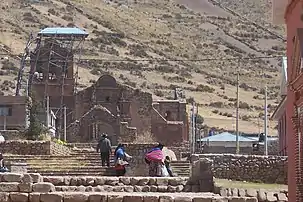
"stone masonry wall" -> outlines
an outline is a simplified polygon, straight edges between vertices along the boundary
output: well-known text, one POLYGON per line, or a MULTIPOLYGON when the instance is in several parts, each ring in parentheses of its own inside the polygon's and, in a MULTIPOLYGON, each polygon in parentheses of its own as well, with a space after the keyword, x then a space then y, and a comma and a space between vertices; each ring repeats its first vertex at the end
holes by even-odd
POLYGON ((21 155, 50 155, 50 141, 37 141, 17 140, 13 140, 11 141, 7 141, 0 143, 0 151, 1 153, 5 153, 21 155))
POLYGON ((245 181, 255 182, 272 183, 287 184, 287 157, 281 156, 267 156, 245 155, 221 154, 203 154, 199 155, 192 155, 192 161, 199 159, 209 159, 213 161, 212 169, 213 171, 214 177, 218 178, 245 181))
POLYGON ((6 154, 29 155, 67 155, 71 152, 70 148, 50 141, 38 141, 18 140, 10 140, 12 141, 7 141, 0 143, 0 152, 6 154))
POLYGON ((73 178, 67 177, 43 177, 37 173, 33 174, 2 173, 0 176, 0 202, 53 202, 57 201, 72 202, 151 202, 155 201, 164 202, 198 202, 202 201, 249 202, 257 202, 256 197, 220 196, 219 194, 207 193, 186 193, 182 192, 169 193, 167 189, 163 190, 162 187, 177 186, 187 183, 186 179, 176 178, 151 178, 99 177, 98 178, 86 177, 73 178), (147 185, 157 187, 157 192, 150 192, 144 189, 147 185), (116 187, 111 190, 107 191, 101 189, 102 186, 113 187, 116 187), (134 190, 125 189, 125 187, 132 187, 134 190), (159 187, 161 187, 160 192, 158 192, 159 187), (72 187, 75 183, 76 188, 72 187), (143 189, 135 188, 139 187, 143 189))

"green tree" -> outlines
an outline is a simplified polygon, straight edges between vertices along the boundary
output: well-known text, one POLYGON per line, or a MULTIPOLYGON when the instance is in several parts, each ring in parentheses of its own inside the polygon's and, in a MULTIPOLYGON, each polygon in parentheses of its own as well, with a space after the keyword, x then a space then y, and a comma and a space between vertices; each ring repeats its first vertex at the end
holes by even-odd
POLYGON ((46 128, 38 117, 39 114, 43 108, 42 107, 41 103, 40 103, 36 100, 34 96, 32 96, 29 100, 28 104, 29 110, 29 123, 30 121, 29 127, 26 132, 26 136, 28 140, 38 140, 40 136, 46 132, 47 132, 47 130, 46 128))

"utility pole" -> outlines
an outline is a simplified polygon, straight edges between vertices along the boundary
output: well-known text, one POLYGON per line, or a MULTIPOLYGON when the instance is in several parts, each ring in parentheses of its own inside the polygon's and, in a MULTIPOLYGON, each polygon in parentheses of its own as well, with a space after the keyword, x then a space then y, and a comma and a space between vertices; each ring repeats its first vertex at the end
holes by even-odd
POLYGON ((64 106, 64 140, 66 143, 66 137, 67 139, 66 134, 66 127, 67 129, 66 123, 67 125, 66 116, 67 116, 66 111, 66 106, 64 106))
POLYGON ((46 99, 46 124, 47 130, 49 130, 50 120, 49 121, 50 117, 50 113, 49 102, 49 97, 47 94, 46 99))
POLYGON ((267 157, 268 153, 268 136, 267 138, 268 134, 268 126, 267 128, 268 122, 268 117, 267 102, 267 84, 265 84, 265 90, 264 94, 265 92, 264 108, 264 129, 265 137, 264 144, 265 150, 264 152, 266 153, 264 153, 267 157))
POLYGON ((239 149, 240 151, 239 146, 239 68, 240 70, 239 66, 240 64, 238 61, 237 78, 237 96, 236 111, 236 154, 239 154, 239 149))

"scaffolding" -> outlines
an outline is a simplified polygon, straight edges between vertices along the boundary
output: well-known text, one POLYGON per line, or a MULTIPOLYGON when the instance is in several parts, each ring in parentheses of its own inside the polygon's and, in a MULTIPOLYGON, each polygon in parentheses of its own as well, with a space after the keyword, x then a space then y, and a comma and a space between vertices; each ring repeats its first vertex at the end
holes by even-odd
MULTIPOLYGON (((56 116, 58 119, 59 131, 58 135, 60 138, 61 134, 66 132, 63 129, 63 121, 66 125, 66 109, 68 114, 73 114, 71 113, 75 108, 75 95, 77 94, 78 66, 76 66, 74 62, 76 57, 81 57, 83 43, 89 34, 78 28, 45 28, 39 32, 35 40, 36 46, 33 51, 29 52, 30 46, 33 40, 31 36, 26 46, 24 55, 23 55, 18 76, 18 81, 16 91, 16 95, 20 95, 22 88, 25 89, 25 93, 30 96, 35 96, 35 98, 42 102, 45 109, 54 111, 56 116), (28 56, 30 56, 30 69, 28 73, 28 79, 23 78, 25 66, 28 56)), ((68 121, 72 123, 72 118, 68 121)), ((46 124, 49 125, 48 119, 46 124)))

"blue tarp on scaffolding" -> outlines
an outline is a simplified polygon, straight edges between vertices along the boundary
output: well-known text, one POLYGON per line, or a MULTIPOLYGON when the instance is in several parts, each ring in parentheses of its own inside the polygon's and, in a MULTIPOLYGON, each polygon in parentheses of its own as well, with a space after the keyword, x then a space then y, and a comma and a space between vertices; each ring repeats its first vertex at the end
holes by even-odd
POLYGON ((87 37, 88 35, 88 33, 78 28, 74 27, 75 28, 65 27, 51 27, 41 30, 38 34, 38 35, 47 36, 64 35, 69 35, 83 37, 87 37))

